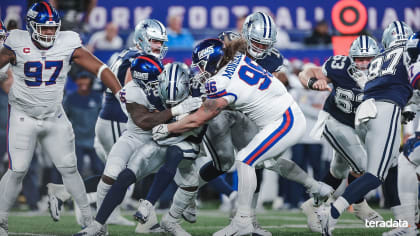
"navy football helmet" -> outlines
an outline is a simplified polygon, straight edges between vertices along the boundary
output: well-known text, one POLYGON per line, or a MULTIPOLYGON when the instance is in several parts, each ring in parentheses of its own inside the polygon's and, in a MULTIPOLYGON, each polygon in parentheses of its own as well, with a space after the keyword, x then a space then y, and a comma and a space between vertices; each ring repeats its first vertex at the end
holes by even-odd
POLYGON ((136 59, 132 61, 130 69, 131 70, 132 78, 143 90, 145 90, 146 94, 150 94, 151 92, 158 96, 158 92, 159 76, 165 68, 162 63, 159 59, 152 55, 145 54, 140 56, 136 57, 136 59))
POLYGON ((205 80, 217 73, 220 62, 224 55, 224 50, 223 52, 224 45, 222 41, 218 39, 206 39, 198 44, 193 50, 192 59, 192 63, 191 68, 198 68, 199 74, 195 75, 202 80, 205 80))
POLYGON ((3 21, 0 20, 0 47, 2 47, 7 36, 7 30, 4 24, 3 25, 3 21))
POLYGON ((420 55, 419 57, 420 51, 420 31, 409 36, 405 46, 404 59, 405 64, 408 66, 412 64, 420 61, 420 55))
POLYGON ((45 1, 41 1, 32 5, 29 9, 27 13, 26 20, 26 24, 27 29, 31 36, 33 40, 37 42, 43 47, 47 48, 52 46, 57 36, 60 29, 61 23, 60 17, 58 13, 49 3, 45 1), (55 31, 53 34, 45 34, 45 30, 49 28, 55 31))

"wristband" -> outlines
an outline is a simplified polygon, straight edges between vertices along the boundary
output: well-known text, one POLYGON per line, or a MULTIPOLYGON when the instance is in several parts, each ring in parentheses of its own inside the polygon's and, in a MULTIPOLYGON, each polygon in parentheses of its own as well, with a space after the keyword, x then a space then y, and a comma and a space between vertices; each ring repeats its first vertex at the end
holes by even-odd
POLYGON ((318 79, 314 77, 312 77, 308 80, 307 85, 307 87, 310 89, 315 90, 313 87, 314 83, 318 81, 318 79))

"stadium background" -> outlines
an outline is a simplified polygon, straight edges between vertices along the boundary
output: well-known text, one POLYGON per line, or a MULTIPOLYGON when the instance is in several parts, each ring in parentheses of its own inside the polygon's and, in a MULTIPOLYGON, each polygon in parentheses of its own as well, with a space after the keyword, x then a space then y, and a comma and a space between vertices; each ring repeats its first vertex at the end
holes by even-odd
MULTIPOLYGON (((225 1, 221 0, 203 1, 178 0, 168 1, 135 0, 127 1, 98 0, 95 7, 88 16, 81 14, 80 20, 81 24, 73 25, 74 29, 80 33, 84 44, 87 45, 92 35, 103 30, 110 21, 119 28, 118 36, 122 38, 123 44, 121 48, 114 50, 95 49, 94 54, 106 63, 114 53, 120 51, 131 42, 130 35, 138 21, 148 18, 154 18, 159 20, 166 26, 171 15, 181 14, 183 18, 183 27, 191 33, 195 43, 205 38, 216 37, 221 31, 230 30, 235 30, 238 17, 257 11, 262 11, 270 13, 278 27, 289 37, 288 42, 276 45, 280 51, 291 63, 292 70, 296 65, 301 69, 304 64, 310 62, 320 66, 329 57, 340 51, 345 53, 352 39, 362 31, 369 33, 380 41, 383 29, 394 20, 403 20, 416 31, 420 30, 420 2, 416 0, 384 0, 354 1, 350 0, 334 1, 330 0, 318 1, 297 0, 293 1, 263 0, 256 1, 242 0, 225 1), (333 44, 309 45, 304 43, 305 39, 311 35, 317 23, 324 19, 329 27, 329 34, 332 38, 333 44), (363 27, 359 28, 352 33, 344 33, 345 28, 337 26, 337 20, 347 21, 347 26, 351 27, 361 22, 363 27), (343 5, 337 11, 342 13, 342 18, 333 18, 333 8, 340 2, 346 2, 351 5, 343 5), (353 7, 354 2, 360 3, 357 8, 353 7)), ((43 159, 41 150, 33 163, 33 167, 25 180, 23 192, 17 207, 21 209, 39 211, 45 210, 45 183, 51 174, 53 177, 57 173, 49 167, 48 161, 43 159)), ((0 0, 0 18, 7 24, 11 20, 16 20, 18 28, 25 29, 25 15, 29 2, 21 0, 0 0)), ((289 183, 275 184, 280 181, 273 173, 265 173, 264 180, 262 202, 275 202, 279 198, 278 188, 289 183)), ((186 47, 170 46, 164 62, 181 61, 189 64, 193 45, 186 47)), ((322 144, 324 149, 322 156, 322 172, 327 170, 331 149, 322 144)), ((5 131, 7 116, 7 107, 0 107, 0 133, 5 131)), ((381 206, 386 205, 385 199, 379 189, 370 195, 372 200, 379 202, 381 206)), ((211 189, 205 189, 201 196, 202 200, 214 199, 218 197, 211 189)), ((66 88, 66 95, 78 89, 71 75, 66 88)), ((311 163, 303 163, 313 175, 321 177, 324 173, 317 173, 311 163)), ((7 166, 7 157, 0 148, 0 154, 3 165, 2 174, 7 166)), ((275 209, 296 209, 282 203, 272 204, 275 209)), ((85 178, 93 172, 87 167, 82 173, 85 178)), ((7 96, 0 96, 1 104, 7 104, 7 96)), ((86 166, 93 166, 93 161, 86 158, 86 166)), ((5 136, 0 135, 0 144, 5 145, 5 136)), ((141 188, 137 196, 142 196, 147 188, 141 188)), ((227 176, 235 185, 235 175, 227 176)), ((406 128, 405 136, 412 132, 412 128, 406 128)), ((99 84, 93 88, 102 91, 99 84)), ((64 16, 69 11, 61 11, 64 16)), ((171 197, 169 192, 166 201, 171 197)), ((282 199, 286 204, 288 199, 282 199)), ((285 187, 286 191, 292 187, 285 187)))

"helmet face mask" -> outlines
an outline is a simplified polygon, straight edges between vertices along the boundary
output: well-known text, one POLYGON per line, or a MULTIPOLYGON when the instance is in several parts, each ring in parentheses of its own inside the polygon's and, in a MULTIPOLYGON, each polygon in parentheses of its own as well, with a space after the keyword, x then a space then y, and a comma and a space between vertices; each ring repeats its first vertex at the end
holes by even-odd
POLYGON ((42 24, 36 23, 32 21, 31 23, 30 21, 30 26, 33 29, 32 38, 40 44, 41 46, 46 47, 51 47, 53 44, 56 38, 59 31, 60 25, 60 24, 53 22, 50 24, 42 24), (54 33, 49 33, 52 32, 54 33))
POLYGON ((349 54, 350 60, 351 58, 352 63, 355 68, 364 72, 367 73, 368 67, 370 62, 380 51, 379 47, 376 41, 372 37, 364 35, 361 35, 354 40, 350 47, 349 54))
POLYGON ((245 21, 243 25, 242 34, 243 38, 247 41, 247 51, 249 55, 256 59, 263 59, 266 55, 270 53, 273 48, 276 41, 277 32, 276 27, 272 18, 268 15, 260 12, 256 12, 248 16, 245 21))
POLYGON ((6 28, 1 20, 0 21, 0 47, 2 47, 6 39, 8 34, 7 35, 7 31, 6 28))
POLYGON ((168 48, 164 45, 168 41, 166 29, 160 21, 152 19, 147 19, 142 21, 136 26, 134 34, 134 42, 137 48, 141 50, 145 53, 152 55, 160 59, 164 58, 167 52, 168 48))
POLYGON ((33 40, 37 42, 41 46, 45 48, 49 48, 53 45, 60 30, 61 22, 60 18, 56 10, 48 3, 44 1, 42 1, 32 5, 28 11, 26 19, 27 23, 27 28, 33 40))
POLYGON ((144 90, 147 95, 152 94, 155 96, 158 96, 159 80, 159 76, 163 70, 163 66, 160 60, 154 56, 145 54, 136 58, 132 63, 130 68, 131 68, 132 77, 134 82, 135 82, 144 90))
POLYGON ((192 58, 192 63, 191 67, 195 74, 195 78, 203 82, 205 81, 218 72, 220 64, 224 55, 224 45, 222 41, 218 39, 208 39, 201 42, 194 48, 192 58))
POLYGON ((420 62, 420 32, 417 32, 411 35, 410 35, 407 41, 405 46, 404 57, 404 62, 406 66, 409 66, 417 62, 420 62))

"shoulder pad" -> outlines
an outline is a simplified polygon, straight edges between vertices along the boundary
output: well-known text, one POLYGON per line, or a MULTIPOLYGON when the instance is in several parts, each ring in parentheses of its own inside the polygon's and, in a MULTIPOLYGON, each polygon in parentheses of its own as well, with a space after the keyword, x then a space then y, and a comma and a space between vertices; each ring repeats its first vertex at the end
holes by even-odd
POLYGON ((60 46, 58 47, 77 48, 82 47, 82 42, 80 37, 79 34, 73 31, 60 31, 57 38, 56 42, 54 42, 54 45, 58 44, 60 46))
POLYGON ((333 80, 338 77, 348 76, 347 68, 352 65, 351 59, 347 56, 339 55, 335 55, 337 56, 332 56, 324 63, 322 68, 324 75, 333 80))

